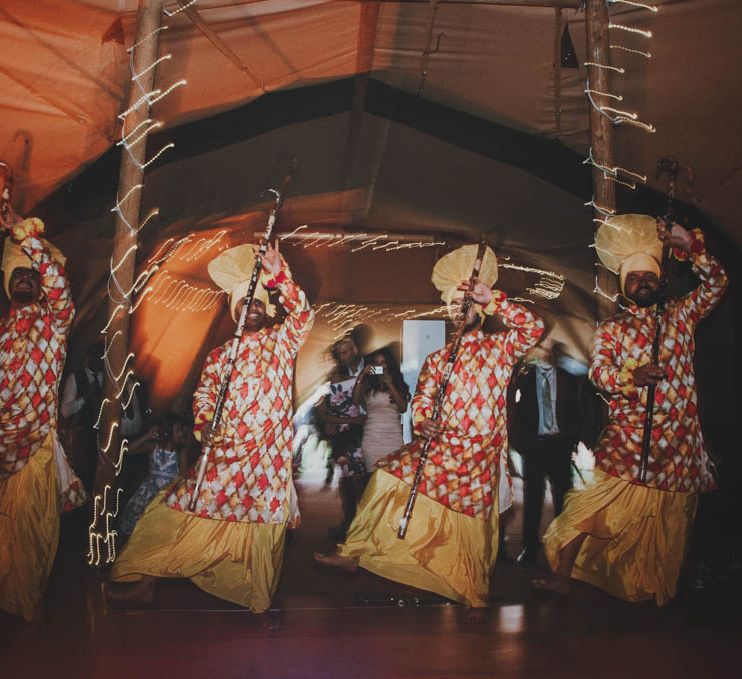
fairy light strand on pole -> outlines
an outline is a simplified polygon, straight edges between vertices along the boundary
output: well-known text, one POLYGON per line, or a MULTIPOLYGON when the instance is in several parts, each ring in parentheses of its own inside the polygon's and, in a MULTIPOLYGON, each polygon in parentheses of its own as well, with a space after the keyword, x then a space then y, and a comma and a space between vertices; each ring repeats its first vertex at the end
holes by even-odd
MULTIPOLYGON (((604 0, 609 15, 608 26, 609 37, 621 38, 621 42, 609 40, 608 44, 609 50, 623 56, 626 63, 617 66, 587 60, 584 65, 588 68, 608 70, 623 79, 631 75, 632 65, 638 59, 650 60, 653 54, 643 44, 624 44, 625 41, 649 41, 653 36, 652 31, 614 21, 610 16, 610 7, 615 6, 624 6, 633 10, 656 14, 659 10, 658 6, 635 0, 604 0)), ((601 115, 609 119, 614 126, 624 126, 652 134, 657 131, 654 125, 641 119, 640 113, 615 104, 624 104, 624 97, 621 93, 594 88, 588 75, 584 91, 590 106, 601 115)), ((604 179, 632 190, 636 189, 637 183, 646 183, 647 175, 618 166, 610 167, 595 161, 592 146, 584 163, 592 166, 601 171, 604 179)), ((605 219, 615 214, 615 209, 598 205, 594 197, 584 205, 593 207, 598 215, 595 223, 605 223, 605 219)), ((611 295, 602 290, 599 283, 598 268, 596 268, 594 293, 614 303, 619 295, 611 295)))
POLYGON ((106 396, 102 401, 95 427, 98 431, 100 457, 96 482, 96 491, 102 486, 102 492, 95 493, 91 521, 88 532, 88 563, 94 566, 109 564, 116 558, 116 521, 122 489, 115 486, 128 446, 128 440, 121 433, 119 421, 121 414, 132 402, 139 384, 134 378, 135 353, 128 351, 128 319, 152 288, 147 285, 170 253, 176 252, 177 248, 166 249, 164 257, 149 261, 141 273, 134 275, 138 246, 137 235, 160 211, 154 207, 142 218, 140 214, 144 171, 174 146, 170 141, 146 158, 146 145, 151 133, 162 128, 165 124, 151 116, 151 106, 187 84, 184 79, 159 87, 154 86, 155 73, 159 65, 172 62, 172 54, 158 55, 159 37, 169 27, 162 24, 162 16, 173 16, 183 9, 171 12, 165 10, 163 0, 144 1, 141 6, 137 40, 128 48, 130 76, 129 104, 118 117, 121 125, 120 138, 117 144, 122 150, 120 189, 112 209, 117 223, 107 285, 109 304, 109 317, 102 330, 105 349, 103 358, 106 377, 106 396))

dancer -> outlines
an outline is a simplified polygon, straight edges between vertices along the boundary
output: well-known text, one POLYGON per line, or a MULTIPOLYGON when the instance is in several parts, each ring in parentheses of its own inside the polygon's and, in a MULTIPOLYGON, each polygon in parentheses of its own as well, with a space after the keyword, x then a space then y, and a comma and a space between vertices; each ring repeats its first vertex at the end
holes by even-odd
MULTIPOLYGON (((152 500, 113 568, 111 579, 115 582, 135 582, 133 586, 120 590, 111 589, 108 596, 150 602, 154 594, 155 577, 188 577, 203 590, 259 613, 267 609, 277 585, 282 565, 286 527, 299 520, 291 474, 292 388, 295 358, 312 325, 313 315, 304 293, 293 279, 276 243, 262 258, 263 276, 247 312, 246 330, 240 337, 236 361, 224 407, 224 419, 214 431, 210 427, 231 341, 209 353, 194 397, 195 433, 208 448, 203 485, 198 494, 195 512, 187 511, 197 484, 195 468, 152 500), (273 310, 268 298, 268 289, 276 289, 288 314, 280 325, 269 326, 264 322, 273 310)), ((211 278, 228 293, 233 318, 238 318, 256 261, 254 247, 246 244, 225 251, 208 265, 211 278)))
POLYGON ((621 215, 608 219, 596 236, 597 252, 605 266, 619 274, 621 289, 631 306, 597 327, 590 370, 591 379, 609 398, 609 419, 595 449, 597 479, 591 488, 568 494, 564 511, 550 526, 543 539, 548 560, 555 576, 536 584, 561 593, 569 592, 570 578, 581 579, 625 600, 635 601, 654 598, 658 606, 668 603, 674 595, 697 505, 697 493, 715 488, 697 413, 698 404, 694 370, 694 334, 697 323, 719 303, 727 285, 727 276, 721 264, 707 253, 701 231, 688 231, 675 223, 667 230, 663 221, 644 215, 621 215), (659 302, 662 240, 671 245, 677 258, 690 260, 701 285, 681 299, 668 299, 661 317, 659 361, 652 361, 652 348, 656 325, 655 305, 659 302), (646 478, 641 480, 642 446, 648 386, 657 385, 646 478))
MULTIPOLYGON (((429 354, 422 369, 412 403, 414 432, 418 438, 376 465, 346 540, 332 556, 314 555, 319 562, 352 571, 359 566, 384 577, 437 593, 475 608, 487 605, 489 578, 498 552, 498 489, 500 456, 507 450, 506 393, 513 366, 540 338, 544 330, 543 321, 521 305, 508 301, 504 293, 490 289, 498 277, 495 254, 487 248, 478 279, 469 293, 474 303, 468 308, 459 353, 442 400, 440 419, 431 418, 451 346, 429 354), (398 531, 425 439, 432 439, 417 502, 404 539, 398 538, 398 531), (498 315, 507 329, 493 334, 482 331, 481 315, 498 315)), ((477 246, 464 246, 440 259, 435 266, 432 279, 450 309, 460 302, 470 283, 469 278, 476 258, 477 246)))

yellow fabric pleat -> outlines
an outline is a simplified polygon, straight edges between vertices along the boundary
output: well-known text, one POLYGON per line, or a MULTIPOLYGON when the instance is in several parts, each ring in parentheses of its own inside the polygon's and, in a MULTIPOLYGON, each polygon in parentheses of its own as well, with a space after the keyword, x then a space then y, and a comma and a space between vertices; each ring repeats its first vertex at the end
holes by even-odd
POLYGON ((43 595, 48 577, 55 559, 59 536, 59 499, 56 484, 56 475, 51 434, 22 469, 4 481, 0 481, 0 608, 30 620, 43 595))
POLYGON ((188 578, 201 589, 222 599, 250 608, 254 612, 259 613, 268 609, 279 580, 283 559, 286 525, 233 522, 203 518, 175 510, 164 504, 163 500, 170 491, 168 486, 148 506, 128 542, 114 564, 110 579, 120 582, 140 581, 143 575, 172 578, 181 577, 188 578))
POLYGON ((377 470, 371 476, 344 544, 339 547, 340 556, 359 557, 359 565, 367 570, 385 578, 432 592, 473 607, 486 607, 489 588, 489 577, 497 556, 499 520, 496 497, 489 518, 485 521, 455 512, 421 494, 417 496, 413 514, 404 540, 397 538, 397 531, 410 491, 410 486, 384 470, 377 470))
POLYGON ((675 593, 697 504, 697 494, 662 491, 630 483, 596 470, 596 483, 585 490, 573 491, 567 495, 563 512, 549 526, 543 538, 546 555, 552 570, 556 570, 561 550, 581 533, 588 533, 574 564, 572 577, 594 585, 617 597, 631 601, 655 598, 657 605, 664 605, 672 599, 675 593))

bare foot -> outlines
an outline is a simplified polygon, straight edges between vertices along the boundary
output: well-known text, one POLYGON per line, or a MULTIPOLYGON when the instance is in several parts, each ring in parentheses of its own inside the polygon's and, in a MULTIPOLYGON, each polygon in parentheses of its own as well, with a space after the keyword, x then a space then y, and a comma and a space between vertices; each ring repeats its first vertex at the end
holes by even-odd
POLYGON ((549 576, 545 578, 532 579, 531 582, 534 587, 541 590, 564 596, 568 595, 570 591, 570 583, 568 579, 561 578, 554 576, 549 576))
POLYGON ((358 557, 344 557, 337 554, 325 555, 315 552, 314 557, 317 562, 323 565, 337 568, 346 572, 353 573, 357 571, 359 562, 358 557))
POLYGON ((145 576, 142 580, 114 589, 109 586, 105 587, 106 597, 110 600, 131 603, 137 603, 143 605, 149 605, 153 602, 156 584, 155 578, 145 576))

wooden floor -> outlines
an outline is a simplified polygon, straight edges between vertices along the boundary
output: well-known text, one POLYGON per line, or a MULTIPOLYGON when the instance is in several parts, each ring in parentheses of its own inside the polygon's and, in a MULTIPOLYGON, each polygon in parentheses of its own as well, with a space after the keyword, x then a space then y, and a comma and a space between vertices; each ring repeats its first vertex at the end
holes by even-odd
MULTIPOLYGON (((688 589, 666 609, 617 601, 589 587, 578 585, 567 600, 532 591, 529 580, 544 568, 539 564, 527 570, 512 563, 498 564, 493 577, 491 607, 473 620, 466 609, 424 592, 394 584, 363 572, 349 577, 321 569, 312 561, 312 551, 331 548, 325 532, 338 518, 339 504, 334 488, 322 489, 321 472, 314 468, 298 482, 305 524, 288 546, 282 579, 271 612, 259 617, 204 593, 187 581, 164 581, 158 589, 154 606, 146 610, 108 607, 102 597, 99 576, 84 564, 85 513, 64 519, 59 553, 45 599, 46 619, 32 625, 0 612, 0 677, 43 677, 114 678, 122 677, 205 678, 357 678, 562 677, 697 678, 740 677, 739 647, 742 640, 739 581, 699 594, 688 589)), ((512 537, 507 550, 514 556, 518 547, 518 517, 508 525, 512 537)))

